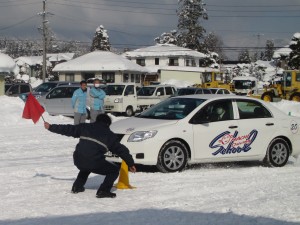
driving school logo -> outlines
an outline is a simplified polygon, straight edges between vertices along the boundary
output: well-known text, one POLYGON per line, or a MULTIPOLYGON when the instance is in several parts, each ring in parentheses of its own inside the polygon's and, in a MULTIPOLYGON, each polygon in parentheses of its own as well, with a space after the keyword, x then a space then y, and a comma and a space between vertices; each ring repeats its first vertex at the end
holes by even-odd
POLYGON ((217 137, 213 139, 209 145, 210 148, 215 149, 217 150, 211 154, 215 156, 219 154, 225 155, 226 154, 232 154, 244 152, 247 152, 251 150, 251 145, 255 140, 257 136, 258 132, 258 131, 254 129, 248 134, 239 136, 239 131, 235 131, 232 135, 229 131, 226 131, 217 136, 217 137))

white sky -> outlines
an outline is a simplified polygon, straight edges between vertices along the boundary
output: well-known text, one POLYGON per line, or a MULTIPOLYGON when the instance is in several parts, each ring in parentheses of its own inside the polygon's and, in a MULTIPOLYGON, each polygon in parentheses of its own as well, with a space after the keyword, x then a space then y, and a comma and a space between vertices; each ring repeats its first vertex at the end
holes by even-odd
MULTIPOLYGON (((153 39, 162 33, 176 28, 178 18, 175 11, 178 7, 177 0, 113 0, 107 1, 97 0, 47 0, 47 10, 55 15, 49 17, 50 25, 53 30, 59 39, 66 40, 72 39, 90 42, 97 27, 101 24, 107 29, 113 47, 119 48, 128 47, 137 48, 154 44, 153 39)), ((238 0, 206 0, 207 8, 209 20, 202 23, 208 32, 212 31, 221 36, 226 47, 250 47, 265 46, 266 39, 273 39, 276 46, 281 47, 289 43, 293 34, 300 31, 298 29, 300 21, 300 4, 299 0, 246 0, 242 1, 238 0)), ((34 38, 36 39, 41 37, 37 30, 41 23, 41 18, 35 15, 42 10, 42 0, 0 0, 0 37, 34 38)), ((231 55, 238 50, 227 51, 227 55, 231 55)))

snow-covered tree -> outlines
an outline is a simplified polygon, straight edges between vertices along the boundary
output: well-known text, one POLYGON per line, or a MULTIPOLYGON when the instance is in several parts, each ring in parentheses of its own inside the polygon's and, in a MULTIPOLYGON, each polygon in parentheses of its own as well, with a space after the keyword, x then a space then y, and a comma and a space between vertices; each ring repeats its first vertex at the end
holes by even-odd
POLYGON ((177 45, 177 30, 171 30, 170 32, 166 32, 162 33, 160 37, 157 37, 153 40, 158 44, 172 44, 177 45))
POLYGON ((177 13, 178 17, 178 35, 177 39, 178 41, 178 45, 184 47, 202 52, 203 45, 201 45, 201 40, 203 40, 206 31, 203 27, 200 22, 202 20, 207 20, 208 16, 204 7, 205 5, 202 0, 178 0, 179 6, 177 13))
POLYGON ((214 52, 218 54, 218 58, 223 59, 227 58, 226 57, 224 53, 222 48, 223 44, 223 42, 221 38, 217 35, 216 34, 211 32, 206 36, 205 37, 203 43, 203 47, 204 53, 207 53, 214 52))
POLYGON ((295 33, 293 36, 289 46, 292 51, 290 53, 289 57, 290 59, 288 65, 293 69, 300 69, 300 33, 295 33))
POLYGON ((238 60, 240 61, 247 62, 251 62, 250 54, 249 53, 248 49, 245 49, 241 51, 238 56, 238 60))
POLYGON ((107 33, 107 32, 101 24, 96 30, 94 36, 92 44, 91 51, 100 50, 106 51, 110 51, 111 46, 109 41, 109 37, 107 33))
POLYGON ((274 44, 273 40, 267 40, 266 43, 266 48, 264 54, 263 59, 269 61, 272 59, 274 52, 274 44))

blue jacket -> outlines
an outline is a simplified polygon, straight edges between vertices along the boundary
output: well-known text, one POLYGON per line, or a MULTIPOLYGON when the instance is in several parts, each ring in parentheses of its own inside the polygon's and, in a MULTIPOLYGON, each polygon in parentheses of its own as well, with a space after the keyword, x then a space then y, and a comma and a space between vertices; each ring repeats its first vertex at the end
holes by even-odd
POLYGON ((86 102, 87 94, 86 90, 85 92, 80 88, 76 90, 75 90, 72 97, 72 106, 74 110, 74 112, 79 113, 85 113, 87 112, 86 107, 86 102))
POLYGON ((91 109, 98 110, 102 110, 103 108, 104 103, 104 99, 106 95, 106 94, 102 89, 98 88, 92 87, 89 93, 90 97, 90 105, 91 109))

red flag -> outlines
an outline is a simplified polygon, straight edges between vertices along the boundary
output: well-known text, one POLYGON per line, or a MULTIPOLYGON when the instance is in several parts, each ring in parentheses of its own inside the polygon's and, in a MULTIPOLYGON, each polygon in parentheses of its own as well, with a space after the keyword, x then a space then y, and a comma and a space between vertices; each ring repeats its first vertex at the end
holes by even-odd
POLYGON ((42 115, 42 114, 45 110, 44 109, 39 103, 34 96, 30 93, 29 94, 27 98, 23 112, 23 113, 22 117, 26 119, 32 119, 34 123, 36 123, 42 115))

